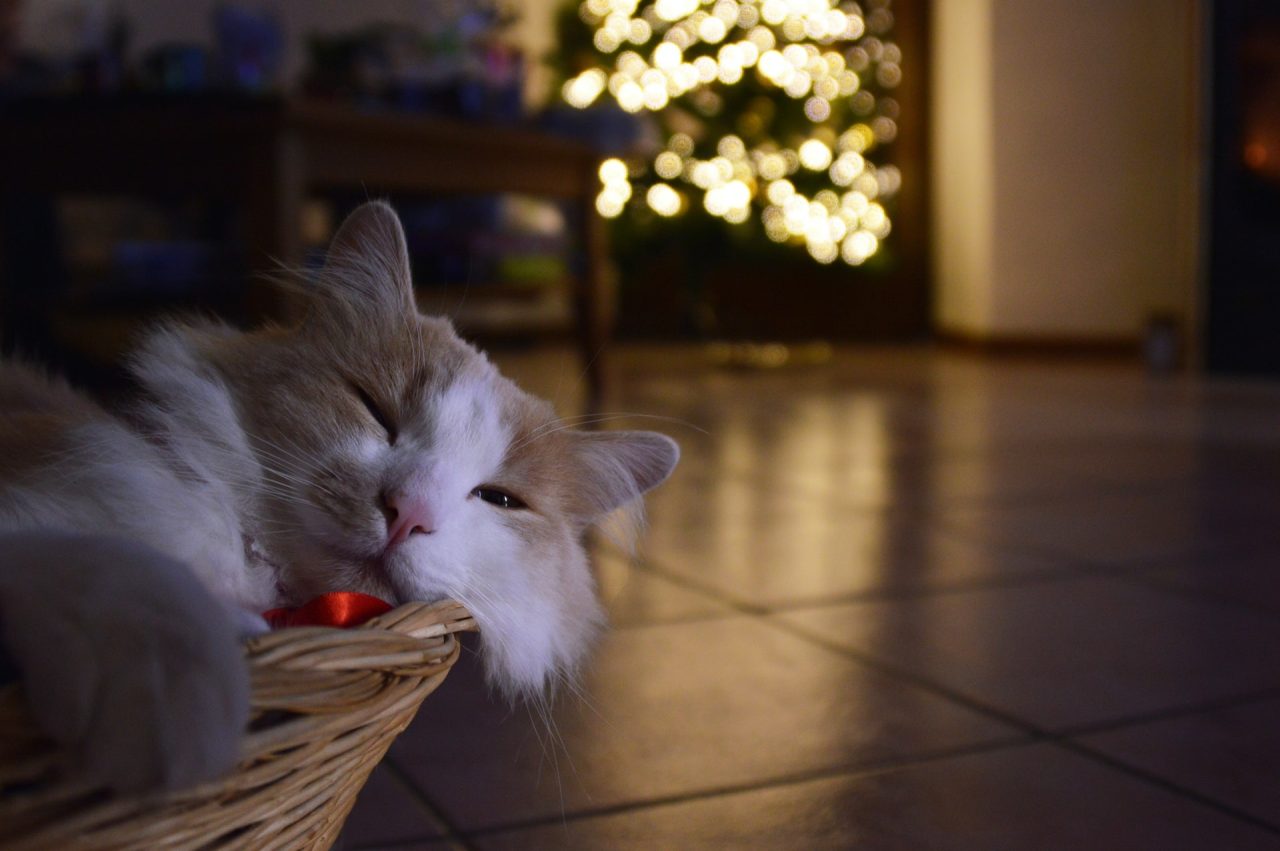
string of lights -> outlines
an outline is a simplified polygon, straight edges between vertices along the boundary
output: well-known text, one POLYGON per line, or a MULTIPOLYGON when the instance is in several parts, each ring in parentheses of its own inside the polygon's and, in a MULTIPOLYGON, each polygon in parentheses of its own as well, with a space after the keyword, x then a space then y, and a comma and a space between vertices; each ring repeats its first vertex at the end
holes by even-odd
POLYGON ((737 225, 757 213, 768 237, 778 243, 802 243, 815 260, 860 265, 877 252, 893 226, 884 205, 900 189, 901 175, 895 165, 872 162, 896 138, 898 105, 888 93, 902 80, 901 51, 889 38, 894 21, 888 0, 868 0, 867 5, 821 0, 583 0, 578 15, 593 31, 593 47, 612 67, 590 67, 565 80, 560 93, 567 104, 582 110, 608 96, 627 112, 695 119, 689 132, 671 132, 661 150, 645 161, 606 160, 600 167, 601 188, 595 204, 602 217, 617 217, 632 203, 644 203, 660 217, 681 216, 698 203, 709 214, 737 225), (711 126, 724 110, 723 87, 753 84, 784 104, 801 106, 804 118, 798 130, 773 134, 769 104, 736 117, 741 132, 711 134, 695 132, 699 125, 711 126))

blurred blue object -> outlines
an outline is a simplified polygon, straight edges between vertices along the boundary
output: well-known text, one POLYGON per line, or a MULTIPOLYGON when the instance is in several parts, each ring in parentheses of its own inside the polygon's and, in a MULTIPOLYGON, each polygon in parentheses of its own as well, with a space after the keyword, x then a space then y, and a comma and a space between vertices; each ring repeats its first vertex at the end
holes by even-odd
POLYGON ((227 288, 227 261, 224 250, 213 243, 195 240, 154 241, 146 240, 125 240, 117 243, 112 252, 108 284, 96 292, 97 303, 120 304, 155 302, 178 303, 194 299, 200 299, 227 288))
POLYGON ((143 61, 146 77, 152 86, 165 92, 184 93, 204 91, 210 86, 207 51, 198 45, 184 44, 165 44, 148 51, 143 61))
POLYGON ((219 72, 222 81, 233 88, 256 92, 274 88, 282 62, 284 43, 283 29, 278 19, 272 12, 236 3, 225 3, 218 6, 213 14, 219 72))

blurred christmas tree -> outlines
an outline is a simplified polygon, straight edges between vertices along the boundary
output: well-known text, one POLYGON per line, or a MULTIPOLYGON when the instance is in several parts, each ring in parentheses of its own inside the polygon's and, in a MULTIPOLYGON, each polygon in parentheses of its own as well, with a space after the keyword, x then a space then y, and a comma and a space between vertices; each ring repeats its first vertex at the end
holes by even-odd
POLYGON ((901 180, 899 170, 887 161, 888 148, 897 134, 898 103, 888 94, 901 80, 901 51, 890 39, 894 21, 889 0, 868 0, 863 4, 825 0, 582 0, 561 18, 562 99, 581 110, 611 99, 626 112, 652 114, 662 141, 642 155, 603 162, 597 210, 611 219, 630 209, 639 218, 675 218, 697 210, 738 226, 757 222, 772 242, 803 244, 815 260, 860 265, 877 254, 891 227, 888 208, 901 180))

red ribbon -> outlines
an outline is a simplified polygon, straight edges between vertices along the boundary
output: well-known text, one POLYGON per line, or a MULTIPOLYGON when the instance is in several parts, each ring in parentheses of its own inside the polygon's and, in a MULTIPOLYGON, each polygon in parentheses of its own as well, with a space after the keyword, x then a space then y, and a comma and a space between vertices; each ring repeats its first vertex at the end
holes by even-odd
POLYGON ((394 606, 378 598, 358 592, 331 592, 318 596, 300 607, 272 609, 262 614, 272 630, 295 626, 326 626, 344 628, 356 626, 391 610, 394 606))

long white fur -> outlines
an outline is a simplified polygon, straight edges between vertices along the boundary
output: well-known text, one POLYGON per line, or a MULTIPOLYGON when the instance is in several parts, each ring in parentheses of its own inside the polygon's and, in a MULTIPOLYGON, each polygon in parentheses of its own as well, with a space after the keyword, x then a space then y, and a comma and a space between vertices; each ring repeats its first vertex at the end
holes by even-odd
MULTIPOLYGON (((261 611, 275 598, 274 577, 252 573, 246 564, 243 533, 226 483, 219 480, 184 481, 155 446, 119 424, 102 421, 78 428, 64 458, 20 483, 0 483, 0 532, 57 530, 81 534, 110 534, 140 541, 190 566, 204 585, 219 596, 243 608, 261 611)), ((198 465, 200 455, 179 449, 178 456, 198 465)))
MULTIPOLYGON (((335 583, 360 571, 330 552, 343 533, 336 518, 310 503, 306 484, 314 469, 349 461, 379 481, 405 484, 429 494, 442 511, 440 528, 404 544, 385 558, 385 571, 398 600, 454 597, 468 606, 480 623, 491 679, 506 691, 536 694, 575 670, 604 619, 578 534, 619 506, 638 506, 639 495, 665 478, 679 455, 673 441, 647 432, 582 435, 567 443, 566 475, 577 475, 575 521, 526 535, 522 529, 537 518, 503 511, 468 495, 476 486, 492 481, 515 448, 516 437, 499 412, 495 394, 519 392, 439 320, 410 317, 407 334, 433 333, 470 365, 465 373, 435 389, 428 403, 405 418, 394 446, 358 430, 326 447, 325 454, 302 458, 297 448, 262 446, 246 428, 243 395, 210 360, 208 353, 238 333, 218 325, 168 327, 153 334, 131 363, 148 401, 139 410, 139 432, 111 419, 95 422, 78 433, 65 458, 20 483, 0 481, 0 530, 46 529, 115 534, 141 541, 189 566, 201 582, 217 596, 255 613, 290 600, 288 561, 262 549, 263 541, 288 541, 295 556, 333 567, 335 583), (287 512, 289 526, 283 533, 261 520, 268 505, 287 512)), ((406 311, 415 317, 400 226, 388 208, 370 204, 355 231, 359 244, 336 243, 333 261, 315 276, 315 324, 308 345, 326 347, 373 322, 402 321, 406 311)), ((554 437, 562 428, 551 420, 524 438, 525 445, 554 437)))

